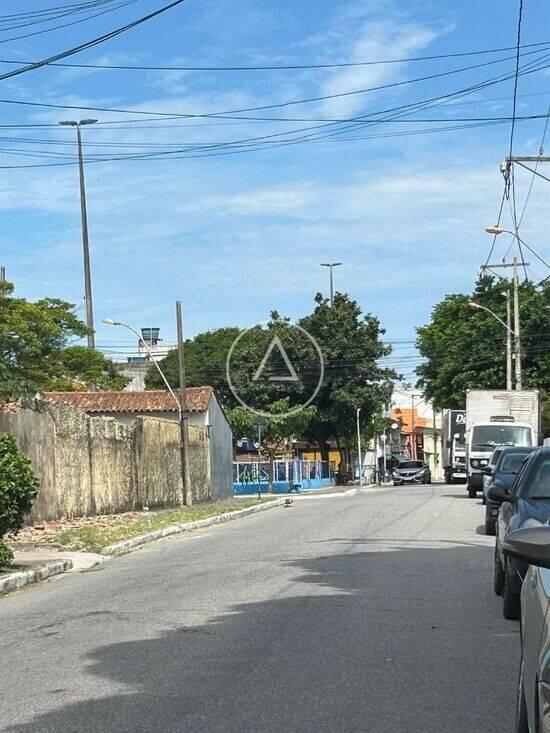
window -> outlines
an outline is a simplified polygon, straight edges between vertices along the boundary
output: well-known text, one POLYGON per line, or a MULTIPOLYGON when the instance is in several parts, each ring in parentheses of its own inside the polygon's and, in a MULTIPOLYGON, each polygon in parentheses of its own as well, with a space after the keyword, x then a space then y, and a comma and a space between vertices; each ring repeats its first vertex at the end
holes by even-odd
POLYGON ((550 455, 543 453, 532 469, 529 477, 526 482, 523 494, 526 498, 537 499, 550 499, 550 455))
POLYGON ((501 445, 522 445, 526 446, 531 445, 532 441, 531 428, 511 425, 481 425, 473 427, 472 442, 472 448, 473 450, 501 445))
POLYGON ((424 467, 424 465, 422 461, 406 461, 399 463, 397 467, 399 469, 408 469, 417 468, 419 469, 424 467))
POLYGON ((513 453, 506 452, 503 456, 499 463, 497 470, 498 472, 514 474, 518 473, 524 460, 528 454, 523 452, 513 453))

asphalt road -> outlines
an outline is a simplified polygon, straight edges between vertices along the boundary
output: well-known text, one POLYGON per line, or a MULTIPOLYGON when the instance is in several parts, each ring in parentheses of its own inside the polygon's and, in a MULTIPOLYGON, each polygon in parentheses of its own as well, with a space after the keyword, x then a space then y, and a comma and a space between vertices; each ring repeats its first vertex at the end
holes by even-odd
POLYGON ((100 570, 59 578, 0 599, 0 731, 23 733, 193 731, 357 731, 402 733, 477 733, 512 731, 519 647, 518 623, 503 620, 499 600, 492 593, 492 539, 482 535, 483 509, 479 501, 469 500, 463 486, 431 486, 394 488, 364 495, 309 499, 194 534, 163 541, 104 565, 100 570))

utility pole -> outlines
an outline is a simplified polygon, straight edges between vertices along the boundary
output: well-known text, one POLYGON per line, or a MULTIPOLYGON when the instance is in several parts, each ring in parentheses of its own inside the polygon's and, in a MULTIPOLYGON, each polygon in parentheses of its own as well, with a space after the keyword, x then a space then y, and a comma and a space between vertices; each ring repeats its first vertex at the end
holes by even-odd
POLYGON ((329 268, 329 272, 330 294, 330 303, 331 309, 333 306, 334 293, 333 282, 333 268, 343 264, 340 262, 333 262, 329 263, 321 263, 321 266, 329 268))
POLYGON ((362 488, 362 469, 363 471, 362 460, 361 440, 360 431, 360 417, 361 407, 357 408, 356 419, 357 436, 358 452, 359 476, 359 487, 362 488))
POLYGON ((522 390, 522 375, 521 352, 521 344, 520 327, 518 281, 517 258, 513 257, 513 282, 514 304, 514 323, 515 345, 515 364, 516 390, 522 390))
POLYGON ((92 292, 90 259, 87 214, 83 156, 81 130, 82 126, 96 123, 97 119, 86 119, 78 121, 60 121, 59 125, 75 127, 77 132, 77 139, 79 170, 80 198, 81 206, 81 217, 83 252, 85 295, 86 321, 88 332, 87 340, 89 348, 95 349, 95 336, 92 292))
POLYGON ((414 460, 416 459, 416 447, 415 432, 414 397, 414 392, 411 395, 411 459, 414 460))
POLYGON ((525 267, 529 266, 530 262, 524 262, 518 263, 517 258, 513 257, 512 263, 503 263, 487 264, 485 269, 506 268, 513 268, 513 274, 512 280, 513 294, 514 322, 513 334, 514 340, 515 378, 515 390, 522 390, 522 368, 521 345, 521 334, 519 304, 519 289, 518 264, 525 267))
POLYGON ((184 346, 183 323, 181 301, 177 300, 176 307, 179 376, 180 386, 180 412, 179 410, 181 463, 184 503, 188 506, 192 506, 193 502, 193 494, 191 484, 189 466, 189 439, 187 409, 184 346))
POLYGON ((506 388, 509 392, 513 389, 512 380, 512 337, 511 314, 511 301, 510 303, 511 295, 510 290, 507 290, 505 294, 506 299, 507 317, 507 340, 506 349, 507 355, 506 378, 506 388))

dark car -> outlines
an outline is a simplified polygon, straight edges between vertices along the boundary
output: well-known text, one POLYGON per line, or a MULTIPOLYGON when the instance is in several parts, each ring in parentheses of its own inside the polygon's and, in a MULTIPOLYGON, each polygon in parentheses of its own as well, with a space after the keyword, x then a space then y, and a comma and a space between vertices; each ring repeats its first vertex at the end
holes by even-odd
POLYGON ((505 555, 501 545, 510 533, 520 528, 539 527, 550 521, 550 448, 537 448, 528 455, 518 473, 511 489, 494 485, 489 491, 489 500, 501 504, 496 525, 496 535, 494 577, 494 588, 496 595, 503 595, 503 614, 505 618, 516 619, 520 617, 520 595, 522 583, 527 570, 527 565, 513 557, 505 555))
POLYGON ((423 461, 415 460, 406 460, 399 463, 393 470, 393 483, 395 486, 407 483, 419 483, 417 484, 431 483, 431 475, 429 467, 423 461))
POLYGON ((521 645, 522 653, 519 678, 515 733, 550 733, 550 628, 548 621, 550 614, 550 526, 540 526, 511 531, 502 545, 506 556, 528 568, 521 592, 521 645))
POLYGON ((501 502, 495 502, 488 498, 488 492, 493 485, 505 489, 511 489, 517 475, 527 455, 537 449, 534 447, 518 447, 510 446, 499 448, 493 467, 490 463, 486 470, 486 473, 489 480, 487 487, 484 486, 484 493, 486 497, 485 524, 485 535, 495 535, 496 521, 501 502))

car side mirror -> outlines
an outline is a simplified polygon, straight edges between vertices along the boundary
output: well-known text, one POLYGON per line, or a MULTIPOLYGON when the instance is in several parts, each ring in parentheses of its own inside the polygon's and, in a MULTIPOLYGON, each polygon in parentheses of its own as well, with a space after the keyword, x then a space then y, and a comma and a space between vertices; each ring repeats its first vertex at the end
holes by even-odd
POLYGON ((531 527, 522 529, 518 529, 509 533, 505 540, 501 543, 501 547, 505 554, 522 561, 528 564, 550 569, 550 526, 546 525, 542 525, 539 527, 531 527))
POLYGON ((481 469, 482 473, 486 474, 486 475, 490 476, 494 475, 494 469, 488 466, 486 466, 481 469))
POLYGON ((512 502, 512 493, 509 489, 502 486, 491 486, 489 489, 488 496, 490 500, 499 503, 508 502, 512 502))

